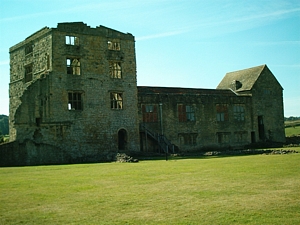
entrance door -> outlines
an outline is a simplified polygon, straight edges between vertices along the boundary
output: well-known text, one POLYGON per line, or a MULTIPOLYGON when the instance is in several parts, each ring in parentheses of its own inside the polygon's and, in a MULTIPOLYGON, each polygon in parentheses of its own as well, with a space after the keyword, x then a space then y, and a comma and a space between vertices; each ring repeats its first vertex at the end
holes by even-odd
POLYGON ((264 140, 265 138, 264 124, 263 120, 263 116, 258 116, 258 124, 259 138, 260 140, 264 140))
POLYGON ((125 150, 127 141, 127 134, 126 130, 122 129, 120 131, 119 129, 118 136, 118 149, 121 150, 125 150))

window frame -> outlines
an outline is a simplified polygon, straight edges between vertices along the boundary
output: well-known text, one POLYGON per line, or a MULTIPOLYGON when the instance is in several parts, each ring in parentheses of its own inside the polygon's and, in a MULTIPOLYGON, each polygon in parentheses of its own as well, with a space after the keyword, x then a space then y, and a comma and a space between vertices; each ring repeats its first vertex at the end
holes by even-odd
POLYGON ((234 120, 240 122, 244 122, 245 120, 245 105, 243 104, 234 104, 233 107, 233 114, 234 120))
POLYGON ((81 65, 80 58, 76 57, 67 57, 66 60, 67 74, 74 75, 81 75, 81 65), (73 65, 73 63, 76 59, 77 61, 75 65, 73 65))
POLYGON ((158 121, 158 108, 157 104, 143 104, 142 107, 142 112, 143 122, 148 123, 157 123, 158 121))
POLYGON ((32 63, 27 65, 23 68, 25 69, 24 75, 24 79, 25 83, 29 82, 33 80, 33 65, 32 63))
POLYGON ((228 104, 216 104, 216 118, 217 122, 225 122, 229 121, 228 106, 228 104))
POLYGON ((119 61, 109 61, 109 69, 110 77, 114 79, 122 79, 122 63, 119 61))
POLYGON ((79 37, 71 35, 66 35, 65 38, 65 44, 68 45, 75 46, 79 46, 80 42, 79 41, 79 37))
POLYGON ((123 101, 123 92, 113 91, 115 92, 110 92, 110 101, 111 109, 116 110, 122 110, 124 108, 123 101))
POLYGON ((68 110, 71 111, 82 111, 83 109, 83 92, 81 91, 68 91, 68 110))
POLYGON ((178 118, 179 122, 194 122, 196 121, 195 114, 195 107, 193 105, 179 104, 177 106, 178 118))
POLYGON ((121 50, 121 46, 120 41, 114 40, 108 40, 107 42, 107 46, 108 50, 116 51, 120 51, 121 50))

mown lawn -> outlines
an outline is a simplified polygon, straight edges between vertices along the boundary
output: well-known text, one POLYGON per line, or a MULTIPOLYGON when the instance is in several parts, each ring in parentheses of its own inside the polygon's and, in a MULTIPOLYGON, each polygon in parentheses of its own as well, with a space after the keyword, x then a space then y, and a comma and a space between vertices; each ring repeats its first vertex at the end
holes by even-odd
POLYGON ((26 167, 0 168, 0 224, 273 224, 300 224, 300 153, 284 155, 266 155, 223 157, 206 157, 202 158, 143 161, 136 163, 116 163, 26 167))
POLYGON ((287 137, 298 135, 300 135, 300 126, 298 125, 299 126, 290 127, 286 127, 285 129, 285 133, 287 137))

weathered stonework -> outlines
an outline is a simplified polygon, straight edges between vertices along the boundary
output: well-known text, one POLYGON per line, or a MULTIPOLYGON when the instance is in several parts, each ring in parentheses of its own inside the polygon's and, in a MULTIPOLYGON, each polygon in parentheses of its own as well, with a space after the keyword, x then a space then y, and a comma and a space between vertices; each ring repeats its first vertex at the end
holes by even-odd
POLYGON ((1 154, 0 165, 31 165, 105 161, 110 154, 120 152, 149 152, 196 151, 206 148, 242 148, 251 143, 271 141, 276 142, 285 142, 284 132, 282 88, 266 65, 251 68, 226 74, 216 89, 167 88, 161 87, 137 87, 136 78, 136 66, 135 41, 132 35, 101 26, 92 28, 83 23, 59 23, 57 28, 43 28, 10 49, 10 143, 0 148, 1 154))

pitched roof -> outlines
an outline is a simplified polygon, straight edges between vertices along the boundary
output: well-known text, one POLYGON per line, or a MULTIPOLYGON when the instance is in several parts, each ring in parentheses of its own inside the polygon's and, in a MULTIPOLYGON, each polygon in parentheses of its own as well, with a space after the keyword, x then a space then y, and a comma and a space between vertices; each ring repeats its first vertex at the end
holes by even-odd
POLYGON ((231 89, 238 92, 251 90, 253 86, 262 72, 267 67, 264 63, 264 65, 262 65, 250 68, 232 72, 227 73, 217 87, 217 89, 231 89))
POLYGON ((180 94, 191 95, 213 95, 232 96, 236 96, 236 94, 232 91, 227 89, 227 90, 207 89, 185 88, 177 87, 163 87, 145 86, 138 86, 138 93, 141 94, 172 94, 176 95, 180 94))

